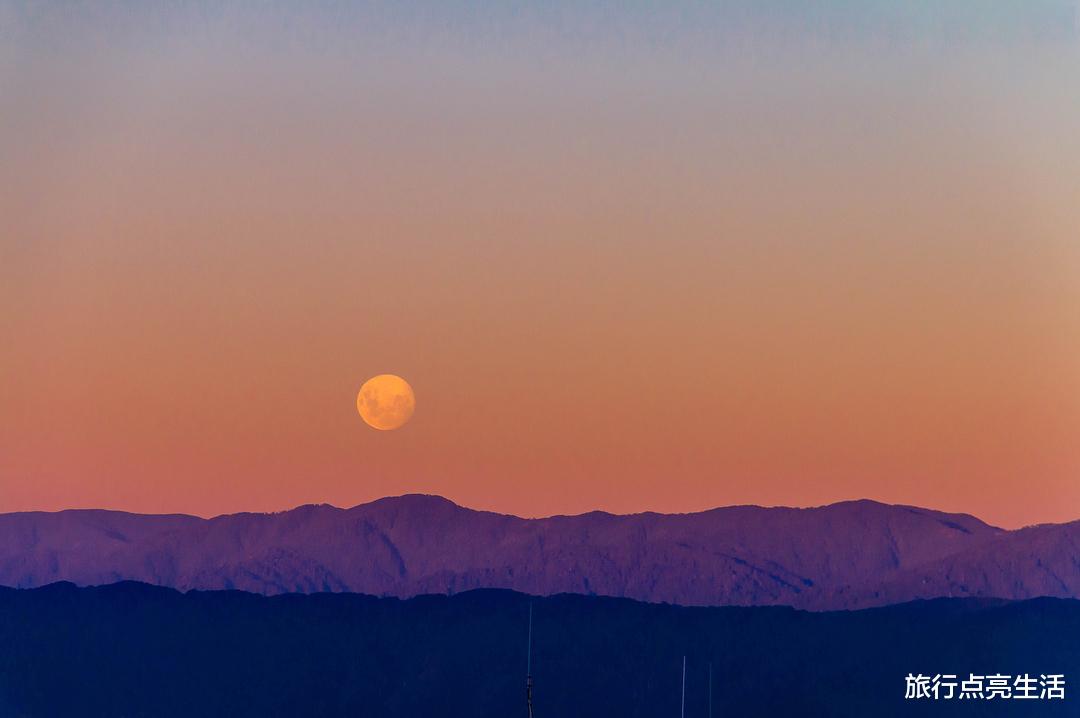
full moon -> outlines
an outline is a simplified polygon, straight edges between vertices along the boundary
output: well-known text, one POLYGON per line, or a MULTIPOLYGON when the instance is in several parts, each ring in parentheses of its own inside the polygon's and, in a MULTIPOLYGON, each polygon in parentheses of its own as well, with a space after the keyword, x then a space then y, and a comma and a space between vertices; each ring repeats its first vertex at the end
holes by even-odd
POLYGON ((391 374, 381 374, 368 379, 362 386, 357 397, 357 408, 360 415, 367 424, 373 428, 384 431, 397 429, 407 423, 415 410, 415 395, 410 385, 401 377, 391 374))

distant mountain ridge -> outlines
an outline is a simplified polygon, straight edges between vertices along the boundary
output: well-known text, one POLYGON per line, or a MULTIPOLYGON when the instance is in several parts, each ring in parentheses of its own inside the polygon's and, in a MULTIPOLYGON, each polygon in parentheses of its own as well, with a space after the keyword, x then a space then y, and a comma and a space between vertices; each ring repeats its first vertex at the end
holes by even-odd
POLYGON ((312 504, 276 514, 241 513, 206 519, 183 515, 145 515, 97 510, 0 514, 0 585, 24 588, 65 580, 84 586, 134 580, 181 589, 238 589, 265 594, 343 592, 405 597, 427 593, 455 593, 478 588, 505 588, 540 595, 563 593, 596 594, 689 605, 787 605, 818 610, 860 608, 934 597, 985 597, 1024 599, 1039 596, 1080 597, 1080 522, 1004 531, 971 516, 861 500, 808 509, 735 506, 694 513, 613 515, 601 512, 531 519, 468 509, 437 496, 409 495, 382 499, 348 509, 312 504))

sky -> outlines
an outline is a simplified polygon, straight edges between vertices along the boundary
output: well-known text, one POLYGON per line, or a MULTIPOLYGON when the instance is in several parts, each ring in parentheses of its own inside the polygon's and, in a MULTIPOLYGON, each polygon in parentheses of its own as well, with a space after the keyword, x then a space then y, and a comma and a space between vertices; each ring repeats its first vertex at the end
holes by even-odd
POLYGON ((690 511, 731 504, 811 506, 860 497, 970 513, 1005 527, 1080 518, 1080 40, 1080 5, 1062 0, 615 2, 163 2, 37 3, 0 0, 0 511, 89 507, 211 515, 325 503, 346 506, 401 492, 436 493, 468 506, 528 516, 589 511, 690 511), (365 378, 396 373, 411 383, 418 403, 412 421, 397 431, 372 431, 356 414, 356 394, 365 378))

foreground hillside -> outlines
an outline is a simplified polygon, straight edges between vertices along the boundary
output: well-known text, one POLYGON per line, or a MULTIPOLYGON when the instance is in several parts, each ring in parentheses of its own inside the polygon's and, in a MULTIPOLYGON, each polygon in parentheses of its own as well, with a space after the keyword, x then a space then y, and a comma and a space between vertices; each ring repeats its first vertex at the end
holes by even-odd
POLYGON ((782 607, 689 608, 574 595, 539 598, 492 590, 402 600, 343 594, 264 596, 238 592, 179 592, 143 584, 123 583, 91 589, 59 584, 32 590, 0 589, 0 714, 6 717, 243 716, 523 716, 528 604, 534 610, 533 659, 536 716, 678 716, 682 656, 687 655, 687 716, 707 715, 709 662, 713 663, 713 716, 909 716, 913 715, 1074 716, 1076 698, 1067 692, 1065 701, 912 702, 903 698, 907 673, 1062 673, 1070 680, 1080 675, 1080 602, 1044 599, 1015 603, 961 599, 921 602, 855 612, 804 612, 782 607))
POLYGON ((310 505, 277 514, 236 514, 207 519, 180 515, 156 516, 92 510, 0 515, 0 586, 34 587, 65 579, 84 586, 134 580, 181 589, 238 589, 267 594, 326 591, 406 597, 426 593, 454 593, 477 588, 505 588, 540 595, 570 592, 693 605, 788 605, 816 609, 857 608, 931 597, 972 596, 1023 599, 1039 596, 1080 597, 1080 522, 1007 532, 968 516, 859 500, 810 509, 739 506, 683 515, 642 514, 619 516, 599 512, 532 520, 463 508, 438 497, 413 495, 386 499, 348 509, 310 505))

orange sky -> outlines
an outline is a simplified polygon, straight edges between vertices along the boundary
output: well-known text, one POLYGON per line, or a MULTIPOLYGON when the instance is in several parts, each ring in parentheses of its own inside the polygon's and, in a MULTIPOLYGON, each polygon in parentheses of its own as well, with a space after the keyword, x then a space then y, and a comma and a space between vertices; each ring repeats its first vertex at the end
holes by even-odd
POLYGON ((432 39, 396 16, 369 45, 272 27, 251 38, 218 18, 206 29, 139 16, 123 34, 65 44, 72 18, 39 20, 0 52, 0 434, 0 511, 90 506, 206 515, 323 502, 345 505, 410 491, 439 493, 466 505, 528 515, 586 511, 691 510, 732 503, 814 505, 858 496, 967 512, 1004 526, 1080 518, 1080 90, 1075 35, 949 44, 921 25, 900 39, 861 25, 838 40, 750 33, 703 44, 699 35, 622 43, 602 30, 595 42, 574 42, 549 27, 472 34, 455 26, 432 39), (385 371, 403 375, 417 392, 413 421, 397 432, 373 432, 356 416, 355 395, 365 378, 385 371))

